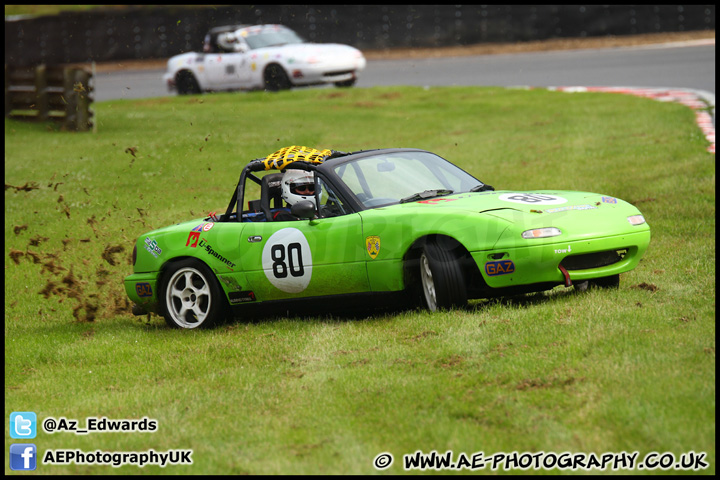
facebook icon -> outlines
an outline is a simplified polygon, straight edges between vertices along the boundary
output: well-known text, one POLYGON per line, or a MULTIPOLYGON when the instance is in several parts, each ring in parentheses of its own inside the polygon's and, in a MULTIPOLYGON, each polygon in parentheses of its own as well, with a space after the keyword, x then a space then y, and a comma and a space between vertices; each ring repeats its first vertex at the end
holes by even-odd
POLYGON ((11 470, 35 470, 37 465, 37 447, 33 444, 11 444, 10 449, 10 466, 11 470))

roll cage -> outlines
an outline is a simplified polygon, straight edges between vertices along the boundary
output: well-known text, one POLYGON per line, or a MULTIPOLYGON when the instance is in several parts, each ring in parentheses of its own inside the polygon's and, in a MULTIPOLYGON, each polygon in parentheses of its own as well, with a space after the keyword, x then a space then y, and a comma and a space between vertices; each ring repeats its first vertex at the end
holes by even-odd
MULTIPOLYGON (((331 187, 336 196, 354 213, 368 209, 355 195, 335 172, 336 168, 346 163, 366 157, 382 154, 409 152, 420 152, 431 153, 421 149, 407 148, 390 148, 384 149, 365 150, 347 153, 335 151, 321 163, 314 163, 298 160, 284 166, 282 170, 289 169, 299 169, 315 173, 316 192, 320 192, 317 182, 322 181, 331 187)), ((246 181, 249 180, 261 187, 260 211, 265 212, 265 217, 269 218, 269 207, 270 203, 268 182, 263 182, 263 177, 256 175, 260 172, 268 170, 266 157, 251 160, 243 169, 237 185, 224 215, 220 217, 221 222, 243 221, 243 209, 246 181)), ((316 205, 320 205, 319 198, 316 197, 316 205)), ((321 217, 320 212, 316 209, 316 214, 321 217)), ((494 189, 488 185, 486 185, 487 189, 494 189)), ((280 171, 275 169, 276 173, 280 171)))

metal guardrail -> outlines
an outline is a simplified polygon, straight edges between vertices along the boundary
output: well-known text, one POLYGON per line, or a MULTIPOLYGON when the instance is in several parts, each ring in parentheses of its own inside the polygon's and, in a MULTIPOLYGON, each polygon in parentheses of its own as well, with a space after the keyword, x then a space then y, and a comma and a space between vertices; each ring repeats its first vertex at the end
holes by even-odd
POLYGON ((10 118, 35 121, 61 121, 64 129, 75 131, 87 131, 93 128, 92 118, 94 114, 90 107, 93 100, 92 94, 93 88, 91 84, 92 73, 80 68, 42 65, 27 67, 16 67, 5 65, 5 116, 10 118))

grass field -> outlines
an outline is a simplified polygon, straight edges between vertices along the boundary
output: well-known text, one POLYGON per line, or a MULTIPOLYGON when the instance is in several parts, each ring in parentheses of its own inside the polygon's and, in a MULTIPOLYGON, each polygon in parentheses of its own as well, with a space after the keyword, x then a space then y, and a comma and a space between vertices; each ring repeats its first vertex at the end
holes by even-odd
MULTIPOLYGON (((14 411, 36 411, 39 422, 49 417, 77 419, 83 427, 87 417, 158 420, 155 433, 39 433, 34 441, 41 456, 51 449, 134 452, 192 449, 193 465, 147 466, 38 465, 37 474, 374 474, 373 458, 386 451, 396 460, 384 473, 403 474, 402 455, 417 452, 553 452, 594 453, 617 452, 706 453, 707 469, 695 473, 715 473, 715 160, 688 107, 604 92, 576 94, 491 88, 405 88, 313 89, 277 93, 223 94, 95 103, 97 133, 59 132, 50 126, 5 121, 5 419, 14 411), (121 281, 131 270, 129 255, 137 234, 225 208, 244 163, 289 145, 352 150, 385 147, 416 147, 436 152, 498 189, 565 189, 599 192, 637 204, 652 228, 653 240, 639 268, 622 276, 620 289, 577 293, 564 289, 494 301, 473 301, 467 310, 429 314, 420 310, 362 318, 323 317, 246 319, 209 331, 171 331, 160 317, 132 317, 121 281)), ((5 472, 11 474, 7 452, 16 440, 5 430, 5 472)))

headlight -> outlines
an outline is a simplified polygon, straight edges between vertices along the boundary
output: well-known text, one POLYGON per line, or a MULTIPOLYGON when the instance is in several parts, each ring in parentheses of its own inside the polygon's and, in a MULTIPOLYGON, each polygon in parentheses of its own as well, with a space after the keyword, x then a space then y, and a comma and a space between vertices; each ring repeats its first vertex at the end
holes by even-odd
POLYGON ((541 238, 552 237, 557 236, 563 234, 558 228, 552 227, 542 228, 529 230, 522 232, 522 238, 527 239, 541 238))
POLYGON ((646 222, 643 216, 643 215, 634 215, 626 218, 631 225, 640 225, 646 222))

